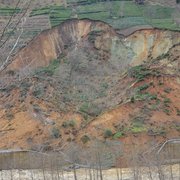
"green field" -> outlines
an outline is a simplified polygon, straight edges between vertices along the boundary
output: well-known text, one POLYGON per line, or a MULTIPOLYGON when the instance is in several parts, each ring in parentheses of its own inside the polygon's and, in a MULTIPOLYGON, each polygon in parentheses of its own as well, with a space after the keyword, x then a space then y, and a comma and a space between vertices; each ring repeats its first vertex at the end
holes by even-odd
MULTIPOLYGON (((71 18, 76 17, 80 19, 87 18, 95 20, 100 20, 108 23, 115 28, 121 29, 139 25, 151 25, 154 27, 173 30, 180 30, 180 28, 173 22, 172 15, 175 9, 158 5, 151 5, 147 4, 143 5, 138 5, 131 1, 108 1, 102 2, 84 1, 73 3, 76 1, 70 0, 68 2, 69 4, 67 8, 65 8, 62 6, 58 6, 54 5, 41 8, 33 9, 30 16, 44 15, 48 15, 52 26, 55 26, 66 20, 71 18)), ((11 15, 14 9, 9 7, 0 7, 0 16, 11 15)), ((16 12, 20 12, 19 8, 16 12)))

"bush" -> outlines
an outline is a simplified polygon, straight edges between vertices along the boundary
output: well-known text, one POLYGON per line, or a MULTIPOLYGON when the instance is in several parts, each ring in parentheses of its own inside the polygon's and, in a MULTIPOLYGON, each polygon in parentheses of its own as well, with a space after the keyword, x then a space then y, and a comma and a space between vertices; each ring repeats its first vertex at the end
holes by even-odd
POLYGON ((129 76, 134 78, 138 81, 140 81, 144 80, 144 78, 150 75, 150 71, 145 67, 142 65, 138 65, 140 66, 136 66, 129 69, 128 72, 129 76))
POLYGON ((112 137, 113 134, 111 130, 110 129, 106 129, 104 132, 104 138, 108 138, 112 137))
POLYGON ((53 138, 57 138, 61 137, 61 135, 60 131, 57 127, 53 127, 51 133, 51 134, 53 138))
POLYGON ((98 116, 102 111, 102 106, 101 108, 99 104, 99 106, 95 104, 91 104, 91 103, 86 102, 84 103, 83 103, 79 109, 80 112, 85 113, 91 116, 98 116))
POLYGON ((165 88, 164 91, 166 93, 170 93, 172 89, 170 88, 165 88))
POLYGON ((132 121, 133 121, 132 124, 131 129, 130 129, 132 133, 138 133, 145 132, 147 130, 144 125, 144 123, 145 119, 143 117, 137 116, 139 117, 135 117, 132 121))
POLYGON ((33 110, 37 113, 41 112, 41 109, 39 105, 38 104, 34 104, 33 106, 33 110))
POLYGON ((43 97, 45 92, 45 88, 43 84, 42 83, 38 83, 40 84, 36 84, 33 88, 32 93, 32 95, 37 98, 42 98, 43 97))
POLYGON ((133 133, 137 133, 146 132, 148 130, 144 127, 140 127, 134 126, 131 128, 131 132, 133 133))
POLYGON ((144 83, 146 84, 143 85, 138 87, 137 89, 138 91, 142 91, 148 89, 149 88, 149 84, 144 83))
POLYGON ((165 103, 163 104, 167 104, 171 103, 171 100, 169 98, 165 98, 163 102, 165 103))
POLYGON ((20 89, 21 97, 25 97, 26 96, 29 89, 31 85, 31 83, 24 81, 20 84, 20 89))
POLYGON ((66 128, 70 127, 74 128, 76 125, 76 124, 75 120, 70 120, 66 121, 62 123, 62 127, 66 128))
POLYGON ((163 113, 167 113, 165 114, 170 115, 171 111, 170 110, 165 108, 163 111, 165 112, 163 113))
POLYGON ((70 128, 71 127, 75 127, 76 126, 76 122, 73 120, 69 120, 68 124, 70 128))
MULTIPOLYGON (((157 100, 157 95, 155 94, 151 94, 147 92, 145 93, 141 93, 143 94, 139 93, 134 96, 134 100, 157 100)), ((132 99, 132 98, 131 97, 131 99, 132 99)))
POLYGON ((176 110, 177 116, 180 116, 180 111, 177 107, 176 110))
POLYGON ((148 131, 148 135, 152 136, 157 135, 165 135, 167 133, 165 129, 162 127, 157 127, 153 129, 149 129, 148 131))
POLYGON ((81 142, 82 140, 83 144, 86 144, 89 140, 90 142, 90 139, 88 135, 84 135, 81 137, 81 142))
POLYGON ((12 112, 8 112, 6 115, 7 120, 11 120, 14 119, 14 114, 12 112))
POLYGON ((118 132, 114 134, 113 138, 116 139, 117 139, 123 136, 124 134, 122 132, 118 132))

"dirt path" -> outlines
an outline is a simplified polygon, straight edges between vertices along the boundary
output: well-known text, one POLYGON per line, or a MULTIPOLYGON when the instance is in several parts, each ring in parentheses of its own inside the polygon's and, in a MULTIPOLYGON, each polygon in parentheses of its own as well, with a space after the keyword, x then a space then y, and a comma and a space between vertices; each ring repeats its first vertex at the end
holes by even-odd
POLYGON ((140 26, 135 26, 125 29, 118 30, 116 31, 117 33, 126 37, 130 35, 139 30, 152 29, 153 29, 153 27, 149 25, 138 25, 140 26))

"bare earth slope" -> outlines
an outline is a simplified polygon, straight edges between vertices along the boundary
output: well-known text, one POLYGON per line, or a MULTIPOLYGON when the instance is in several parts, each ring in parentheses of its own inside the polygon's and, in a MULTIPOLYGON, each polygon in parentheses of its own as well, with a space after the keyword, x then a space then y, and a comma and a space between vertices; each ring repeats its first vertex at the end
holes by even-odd
POLYGON ((7 148, 17 148, 42 150, 51 150, 59 147, 71 141, 75 141, 81 144, 85 143, 90 143, 94 138, 103 139, 117 139, 128 144, 132 142, 143 144, 149 141, 160 141, 172 137, 179 137, 180 119, 180 79, 179 75, 180 59, 180 37, 179 32, 164 31, 157 29, 149 29, 139 30, 126 37, 119 34, 108 25, 102 22, 85 19, 86 20, 70 20, 57 27, 43 32, 17 53, 12 62, 1 75, 0 84, 0 147, 4 149, 7 148), (110 136, 106 134, 108 128, 111 132, 110 136))

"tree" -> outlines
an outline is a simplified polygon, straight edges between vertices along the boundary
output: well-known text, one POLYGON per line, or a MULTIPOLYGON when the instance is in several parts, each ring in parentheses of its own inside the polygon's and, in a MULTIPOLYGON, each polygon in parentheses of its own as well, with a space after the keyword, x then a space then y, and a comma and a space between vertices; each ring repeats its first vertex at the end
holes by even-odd
POLYGON ((3 24, 3 28, 0 33, 0 53, 1 57, 0 62, 0 72, 3 71, 10 62, 12 58, 12 57, 16 52, 20 44, 23 32, 24 32, 24 25, 30 13, 30 8, 32 1, 33 0, 24 1, 18 0, 16 4, 13 12, 6 21, 4 25, 3 24))

